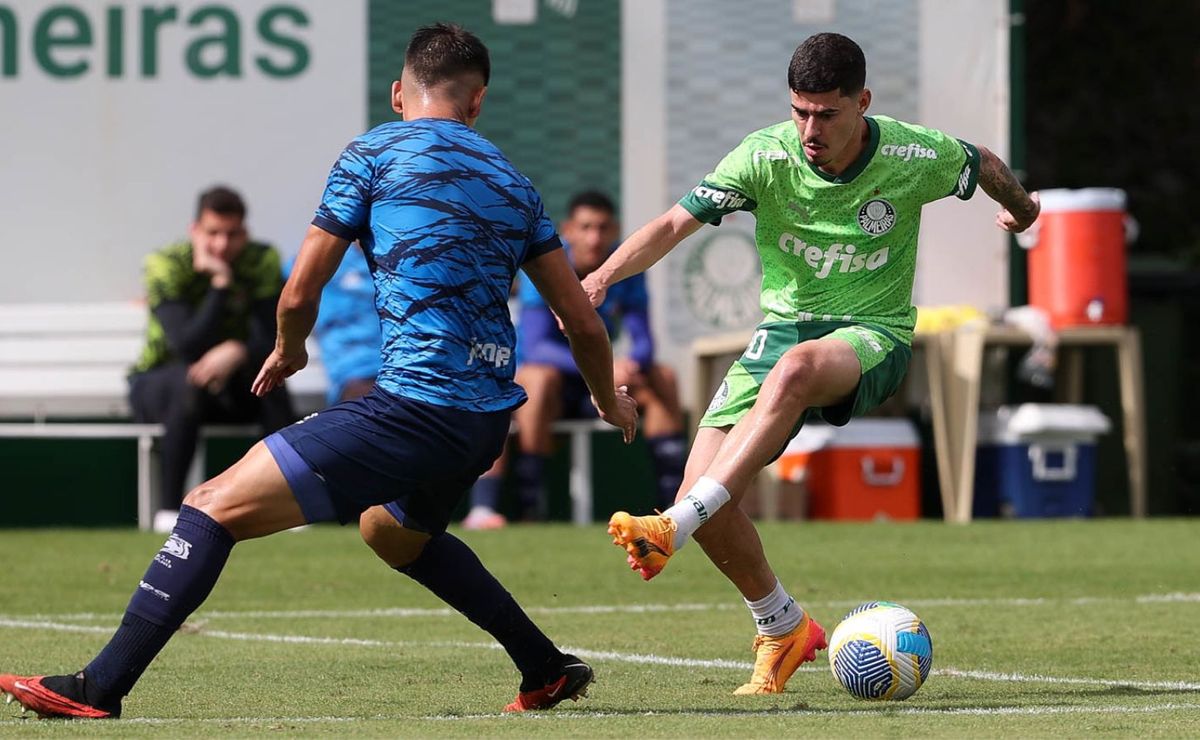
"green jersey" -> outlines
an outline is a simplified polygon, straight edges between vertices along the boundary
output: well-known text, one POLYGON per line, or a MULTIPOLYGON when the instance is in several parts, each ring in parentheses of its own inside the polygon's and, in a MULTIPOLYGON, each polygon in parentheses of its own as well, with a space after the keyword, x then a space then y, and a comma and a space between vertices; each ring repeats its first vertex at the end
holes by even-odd
POLYGON ((766 321, 849 321, 875 324, 894 332, 904 343, 910 343, 917 312, 912 301, 921 206, 950 195, 966 200, 975 192, 980 157, 976 147, 936 131, 881 116, 866 117, 870 139, 859 158, 837 177, 821 171, 807 161, 794 123, 789 120, 749 134, 708 176, 679 203, 700 221, 717 224, 725 214, 741 210, 755 213, 756 241, 763 269, 760 303, 766 321))
MULTIPOLYGON (((155 313, 156 308, 165 302, 184 302, 196 311, 209 292, 211 276, 194 271, 193 262, 193 248, 191 242, 177 242, 151 254, 145 259, 144 270, 147 303, 150 310, 144 348, 132 372, 141 372, 155 368, 177 358, 169 343, 161 323, 155 313)), ((277 299, 283 284, 281 260, 277 251, 269 245, 249 241, 232 263, 233 277, 220 319, 219 338, 246 341, 249 337, 251 308, 256 301, 277 299)))

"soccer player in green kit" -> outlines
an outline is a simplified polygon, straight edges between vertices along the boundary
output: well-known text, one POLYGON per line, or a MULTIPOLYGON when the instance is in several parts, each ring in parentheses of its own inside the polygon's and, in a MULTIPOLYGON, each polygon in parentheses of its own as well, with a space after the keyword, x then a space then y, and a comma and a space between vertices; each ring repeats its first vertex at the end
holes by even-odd
POLYGON ((780 453, 811 414, 839 426, 875 407, 896 391, 907 369, 916 311, 911 303, 921 206, 949 195, 968 200, 978 186, 1002 207, 995 220, 1001 229, 1017 233, 1031 226, 1040 211, 1037 194, 1027 194, 1008 167, 992 153, 937 131, 879 116, 865 116, 872 97, 865 85, 865 58, 854 40, 826 32, 806 39, 795 51, 788 70, 792 119, 749 134, 700 184, 666 212, 634 233, 583 284, 595 306, 612 284, 649 268, 685 237, 735 211, 753 212, 763 275, 760 304, 765 316, 740 359, 730 369, 700 424, 676 503, 660 515, 613 514, 608 531, 628 555, 628 563, 648 581, 691 536, 741 592, 757 624, 754 675, 735 694, 779 693, 796 668, 827 646, 824 631, 788 594, 768 564, 752 521, 736 506, 753 476, 780 453))

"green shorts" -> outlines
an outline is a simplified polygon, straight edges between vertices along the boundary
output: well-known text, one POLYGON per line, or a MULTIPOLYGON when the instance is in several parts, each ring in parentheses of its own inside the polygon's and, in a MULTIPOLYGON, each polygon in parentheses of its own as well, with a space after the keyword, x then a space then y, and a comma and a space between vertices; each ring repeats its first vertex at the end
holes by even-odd
POLYGON ((769 322, 758 325, 745 351, 727 373, 699 425, 703 427, 726 427, 736 423, 753 407, 763 380, 786 351, 806 341, 827 337, 842 339, 852 346, 859 360, 862 374, 858 385, 851 395, 835 405, 807 409, 797 421, 792 436, 796 434, 811 414, 815 413, 826 422, 839 426, 874 409, 897 391, 906 373, 911 356, 911 348, 882 327, 839 321, 816 322, 769 322))

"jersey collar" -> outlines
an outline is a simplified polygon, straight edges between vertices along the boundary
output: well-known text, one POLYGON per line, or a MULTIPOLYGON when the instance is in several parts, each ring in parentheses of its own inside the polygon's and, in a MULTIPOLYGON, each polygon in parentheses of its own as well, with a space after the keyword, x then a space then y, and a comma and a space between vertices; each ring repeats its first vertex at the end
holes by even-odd
POLYGON ((832 175, 823 171, 802 155, 805 162, 816 175, 831 183, 840 184, 848 183, 860 174, 868 165, 876 152, 880 136, 879 126, 871 116, 864 116, 869 132, 869 140, 857 159, 839 175, 832 175))

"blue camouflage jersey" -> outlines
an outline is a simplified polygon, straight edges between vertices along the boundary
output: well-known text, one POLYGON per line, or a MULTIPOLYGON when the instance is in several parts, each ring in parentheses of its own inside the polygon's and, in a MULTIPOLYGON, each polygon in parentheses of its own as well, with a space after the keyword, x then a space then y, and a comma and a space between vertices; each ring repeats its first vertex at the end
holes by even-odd
POLYGON ((342 238, 360 241, 370 267, 383 337, 382 364, 376 385, 394 395, 469 411, 486 412, 511 409, 526 400, 524 391, 513 382, 515 337, 506 300, 517 270, 525 261, 562 246, 535 188, 491 143, 463 123, 442 118, 384 123, 349 143, 334 166, 312 224, 342 238))

